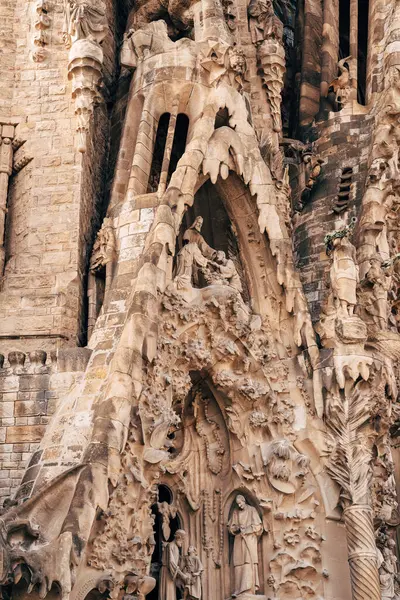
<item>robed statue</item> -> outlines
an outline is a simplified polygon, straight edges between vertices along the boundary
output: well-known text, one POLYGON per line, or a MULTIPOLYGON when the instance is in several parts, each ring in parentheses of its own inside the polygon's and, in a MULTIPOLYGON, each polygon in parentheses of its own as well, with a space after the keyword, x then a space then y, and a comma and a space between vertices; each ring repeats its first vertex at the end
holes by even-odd
POLYGON ((255 508, 246 503, 246 500, 243 495, 238 495, 235 500, 236 505, 230 518, 228 524, 229 531, 234 537, 233 557, 234 575, 234 591, 232 594, 232 599, 246 592, 250 594, 255 594, 259 588, 258 563, 258 537, 262 534, 263 528, 260 516, 255 508))
POLYGON ((159 600, 177 600, 177 587, 184 589, 185 585, 191 583, 191 575, 182 571, 182 557, 181 555, 183 543, 187 533, 183 530, 177 530, 174 537, 173 541, 165 544, 162 556, 162 565, 160 573, 159 600))

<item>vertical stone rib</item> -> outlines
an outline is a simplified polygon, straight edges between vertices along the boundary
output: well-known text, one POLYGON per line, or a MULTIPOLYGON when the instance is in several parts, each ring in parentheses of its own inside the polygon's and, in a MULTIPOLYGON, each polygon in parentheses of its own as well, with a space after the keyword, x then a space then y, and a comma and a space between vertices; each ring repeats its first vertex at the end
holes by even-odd
MULTIPOLYGON (((352 58, 352 69, 351 66, 352 87, 357 91, 358 71, 358 0, 350 0, 350 54, 352 58)), ((355 99, 357 99, 357 92, 355 95, 355 99)))
POLYGON ((377 565, 377 556, 374 533, 372 518, 372 510, 370 506, 366 505, 354 505, 344 509, 344 516, 347 533, 348 557, 350 568, 353 600, 381 600, 381 595, 378 570, 377 565))
POLYGON ((158 192, 160 196, 164 193, 167 187, 167 181, 172 149, 175 132, 177 116, 178 114, 179 99, 177 97, 173 103, 172 110, 171 110, 167 136, 161 170, 159 186, 158 187, 158 192))
POLYGON ((328 93, 329 86, 333 80, 337 75, 337 67, 339 51, 339 30, 338 26, 339 20, 339 5, 338 0, 325 0, 323 6, 323 19, 322 42, 321 55, 322 59, 321 70, 321 96, 326 97, 328 93))

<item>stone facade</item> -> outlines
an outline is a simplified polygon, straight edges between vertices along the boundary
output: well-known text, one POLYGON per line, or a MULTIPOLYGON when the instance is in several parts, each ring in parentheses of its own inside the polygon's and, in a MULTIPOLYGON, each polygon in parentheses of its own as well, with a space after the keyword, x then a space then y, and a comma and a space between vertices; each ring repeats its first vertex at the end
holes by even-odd
POLYGON ((398 390, 400 347, 399 217, 400 11, 398 0, 374 1, 205 0, 162 3, 157 0, 0 0, 0 415, 0 597, 4 599, 95 600, 227 600, 393 600, 400 597, 397 540, 400 475, 398 390))

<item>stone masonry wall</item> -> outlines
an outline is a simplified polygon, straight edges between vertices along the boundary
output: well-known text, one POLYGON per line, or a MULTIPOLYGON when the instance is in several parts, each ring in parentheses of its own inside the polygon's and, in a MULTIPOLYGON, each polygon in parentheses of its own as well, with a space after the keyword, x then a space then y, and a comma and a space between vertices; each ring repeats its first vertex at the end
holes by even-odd
MULTIPOLYGON (((23 0, 12 2, 0 0, 0 10, 14 26, 13 32, 2 24, 0 31, 0 43, 9 53, 0 53, 0 69, 6 72, 7 92, 0 92, 7 95, 7 119, 17 123, 17 137, 25 140, 24 149, 34 160, 10 180, 6 229, 6 263, 3 283, 0 292, 0 352, 6 353, 12 350, 31 351, 39 348, 48 351, 82 341, 82 318, 87 259, 99 222, 105 211, 101 207, 104 197, 104 160, 108 151, 109 127, 109 110, 107 104, 99 109, 92 135, 94 143, 84 158, 76 149, 76 120, 67 71, 69 53, 62 41, 63 3, 48 1, 49 30, 44 59, 40 63, 33 60, 34 44, 35 2, 23 0), (18 52, 12 55, 11 37, 18 52)), ((110 0, 108 6, 110 31, 103 43, 105 58, 105 97, 107 101, 115 73, 116 37, 114 18, 114 2, 110 0)), ((0 115, 5 101, 0 94, 0 115)))
POLYGON ((27 354, 20 352, 9 352, 7 359, 0 354, 0 506, 4 497, 12 496, 22 482, 22 486, 18 492, 18 498, 28 496, 32 486, 35 473, 34 464, 37 459, 36 451, 43 436, 50 417, 56 409, 59 400, 82 376, 91 352, 86 349, 71 349, 47 355, 45 351, 38 351, 27 354), (29 461, 31 466, 23 475, 29 461))
POLYGON ((362 197, 367 170, 367 164, 374 117, 366 114, 347 114, 344 110, 338 113, 330 113, 330 118, 317 124, 320 134, 315 150, 325 162, 322 168, 322 174, 312 193, 310 200, 301 213, 294 217, 294 246, 297 259, 296 265, 300 272, 313 321, 318 321, 321 307, 327 293, 327 278, 330 262, 325 252, 324 236, 343 225, 345 216, 357 216, 362 197), (352 189, 347 213, 336 214, 332 209, 338 192, 338 187, 342 171, 346 166, 353 169, 352 189))

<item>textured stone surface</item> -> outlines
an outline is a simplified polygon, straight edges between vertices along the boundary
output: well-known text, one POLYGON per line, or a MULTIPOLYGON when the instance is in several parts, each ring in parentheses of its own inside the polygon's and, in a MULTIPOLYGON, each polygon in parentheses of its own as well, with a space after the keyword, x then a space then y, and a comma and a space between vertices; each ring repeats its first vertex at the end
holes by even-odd
POLYGON ((39 597, 60 600, 175 598, 195 599, 392 600, 399 595, 395 536, 397 523, 398 449, 391 451, 398 433, 397 383, 400 352, 400 294, 398 230, 400 85, 398 37, 400 14, 395 0, 370 6, 367 56, 358 48, 356 2, 351 4, 348 40, 342 3, 308 0, 302 3, 262 0, 202 0, 170 3, 79 0, 0 0, 0 214, 0 410, 1 596, 5 600, 39 597), (360 65, 367 60, 365 82, 360 65))

